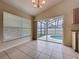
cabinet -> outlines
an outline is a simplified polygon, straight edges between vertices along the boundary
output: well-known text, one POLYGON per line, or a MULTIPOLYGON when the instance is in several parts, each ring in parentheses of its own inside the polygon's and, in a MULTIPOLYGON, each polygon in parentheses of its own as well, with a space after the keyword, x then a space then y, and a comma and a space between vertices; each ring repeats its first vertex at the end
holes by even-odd
POLYGON ((74 36, 72 36, 73 46, 72 44, 73 48, 75 48, 76 51, 79 52, 79 8, 77 8, 75 9, 74 9, 73 13, 74 11, 73 16, 73 22, 72 29, 73 31, 71 32, 75 32, 75 36, 73 33, 74 36), (75 38, 74 39, 74 37, 75 37, 75 38))
POLYGON ((73 13, 74 12, 73 18, 74 16, 73 24, 79 24, 79 8, 75 8, 77 9, 74 9, 73 13))

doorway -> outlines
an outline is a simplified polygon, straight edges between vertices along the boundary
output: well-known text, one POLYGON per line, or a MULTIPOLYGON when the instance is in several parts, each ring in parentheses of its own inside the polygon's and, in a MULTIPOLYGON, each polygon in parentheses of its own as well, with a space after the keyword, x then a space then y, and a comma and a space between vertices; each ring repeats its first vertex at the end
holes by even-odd
POLYGON ((37 39, 40 40, 48 41, 53 42, 59 43, 63 43, 63 37, 64 39, 63 31, 64 21, 63 20, 63 16, 56 16, 58 17, 54 17, 50 19, 46 20, 37 21, 37 39))

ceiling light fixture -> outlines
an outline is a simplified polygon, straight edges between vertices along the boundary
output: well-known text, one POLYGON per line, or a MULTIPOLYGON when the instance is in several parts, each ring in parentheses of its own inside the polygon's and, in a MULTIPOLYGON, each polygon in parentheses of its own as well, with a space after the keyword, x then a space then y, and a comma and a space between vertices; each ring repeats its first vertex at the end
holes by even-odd
POLYGON ((46 2, 46 0, 32 0, 33 6, 33 7, 38 8, 42 8, 42 7, 46 2))

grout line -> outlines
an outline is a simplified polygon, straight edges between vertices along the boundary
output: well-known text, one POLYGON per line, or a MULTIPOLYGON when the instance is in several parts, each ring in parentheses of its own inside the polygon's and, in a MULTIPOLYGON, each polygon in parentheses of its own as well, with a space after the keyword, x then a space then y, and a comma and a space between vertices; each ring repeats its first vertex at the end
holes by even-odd
MULTIPOLYGON (((20 51, 20 52, 24 53, 24 54, 29 56, 33 58, 34 59, 34 58, 23 51, 16 47, 14 47, 20 51)), ((48 56, 49 56, 49 55, 38 50, 40 53, 37 57, 37 59, 39 58, 40 54, 44 54, 48 56)), ((33 48, 29 48, 32 49, 33 51, 33 48)), ((30 52, 29 51, 29 53, 30 53, 30 52)))
POLYGON ((64 59, 64 48, 63 50, 64 47, 62 45, 62 51, 63 59, 64 59))
POLYGON ((8 57, 10 59, 11 59, 11 58, 5 50, 4 52, 8 57))
MULTIPOLYGON (((50 59, 51 59, 52 56, 52 52, 51 52, 50 59)), ((53 50, 52 50, 53 51, 53 50)))
MULTIPOLYGON (((29 56, 34 59, 34 58, 31 56, 24 52, 18 48, 14 47, 17 49, 21 52, 24 53, 24 54, 29 56)), ((41 53, 36 57, 38 58, 35 58, 36 59, 40 58, 39 57, 42 52, 38 51, 41 53)), ((31 47, 31 49, 32 49, 32 48, 31 47)), ((29 53, 30 53, 30 52, 29 51, 29 53)))
POLYGON ((24 54, 32 58, 34 58, 23 51, 18 48, 15 47, 15 48, 24 54))

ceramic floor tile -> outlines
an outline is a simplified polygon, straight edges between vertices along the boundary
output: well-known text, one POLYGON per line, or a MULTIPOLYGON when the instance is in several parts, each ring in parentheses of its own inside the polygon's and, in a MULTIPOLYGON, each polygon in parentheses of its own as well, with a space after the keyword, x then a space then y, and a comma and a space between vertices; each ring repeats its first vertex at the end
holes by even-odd
POLYGON ((28 47, 32 49, 37 48, 38 48, 38 45, 29 45, 28 47))
POLYGON ((6 51, 10 57, 12 59, 33 59, 31 57, 21 52, 15 48, 11 49, 10 49, 6 51))
POLYGON ((75 55, 77 58, 78 59, 79 59, 79 53, 76 52, 75 55))
POLYGON ((1 53, 0 54, 0 59, 9 59, 9 57, 3 52, 1 53))
POLYGON ((50 56, 52 52, 52 51, 48 49, 44 49, 40 52, 50 56))
POLYGON ((17 46, 15 47, 17 48, 30 48, 24 44, 21 45, 17 46))
POLYGON ((63 52, 66 56, 67 55, 74 57, 75 55, 75 51, 72 49, 68 47, 64 46, 63 45, 64 49, 63 47, 63 52))
POLYGON ((50 56, 44 54, 40 54, 40 56, 36 59, 50 59, 50 56))
POLYGON ((59 59, 63 59, 63 52, 61 51, 62 52, 57 51, 59 52, 55 51, 52 51, 51 58, 59 59))
POLYGON ((15 48, 17 48, 17 49, 22 51, 27 54, 31 51, 32 51, 32 49, 26 46, 21 47, 23 46, 19 47, 21 46, 15 48))
POLYGON ((39 56, 41 52, 37 51, 32 51, 27 54, 29 55, 35 59, 39 56))
POLYGON ((51 50, 53 49, 53 46, 52 45, 48 45, 44 48, 51 50))
POLYGON ((76 53, 72 48, 65 46, 64 46, 61 44, 54 43, 42 41, 38 40, 39 41, 33 41, 26 43, 20 45, 15 47, 15 48, 8 49, 6 52, 7 53, 0 53, 0 59, 9 59, 9 57, 12 59, 79 59, 79 53, 76 53), (8 53, 8 57, 7 55, 8 53))
POLYGON ((77 57, 66 55, 64 55, 63 58, 66 59, 77 59, 77 57))
POLYGON ((15 40, 4 42, 0 43, 0 52, 5 51, 8 49, 15 47, 22 44, 30 42, 30 37, 26 37, 28 38, 23 38, 15 40), (26 40, 27 39, 29 40, 26 40))
POLYGON ((44 49, 44 47, 36 46, 38 47, 33 47, 32 50, 42 52, 44 49))

